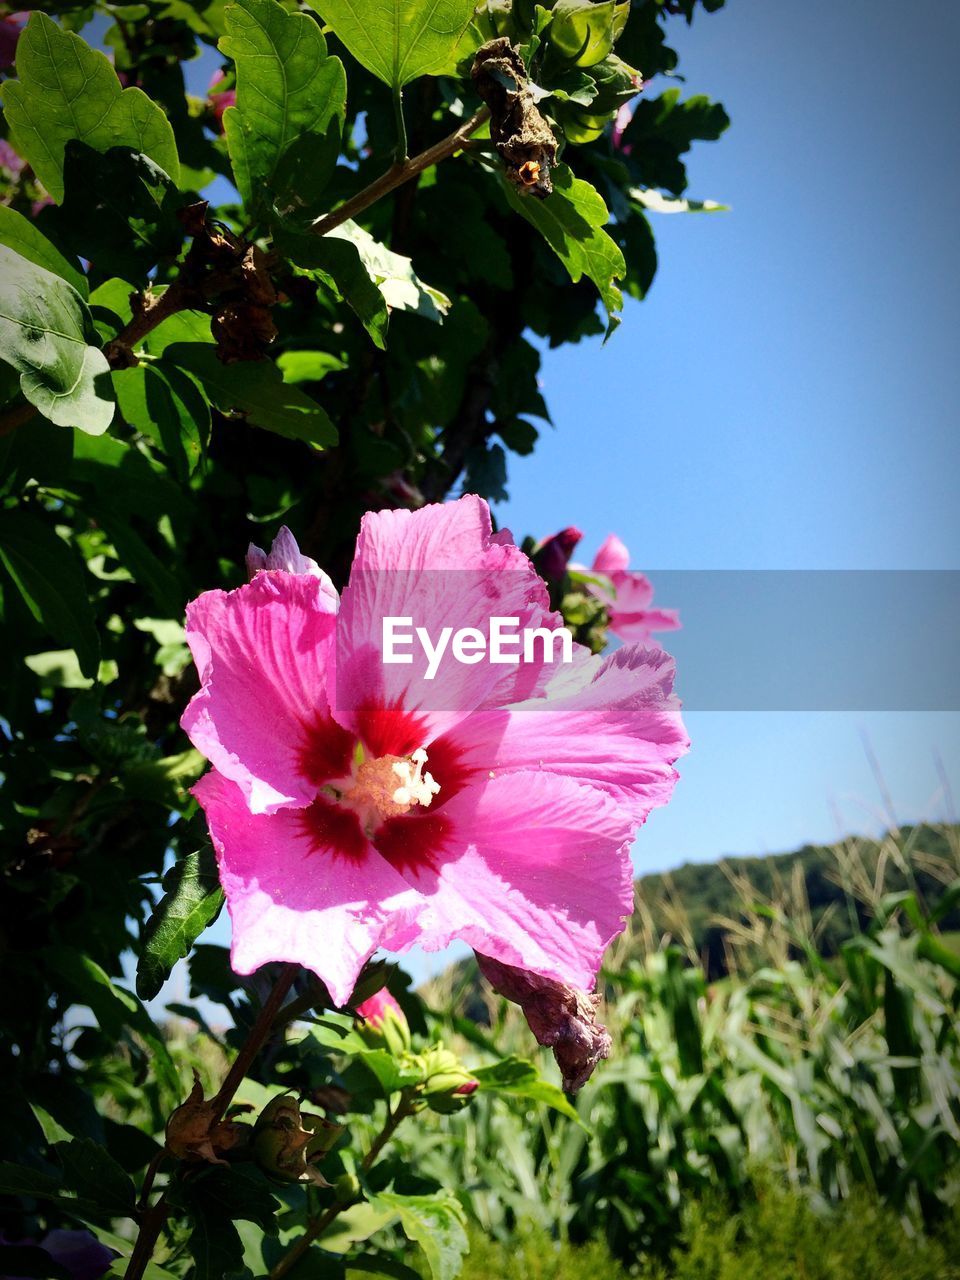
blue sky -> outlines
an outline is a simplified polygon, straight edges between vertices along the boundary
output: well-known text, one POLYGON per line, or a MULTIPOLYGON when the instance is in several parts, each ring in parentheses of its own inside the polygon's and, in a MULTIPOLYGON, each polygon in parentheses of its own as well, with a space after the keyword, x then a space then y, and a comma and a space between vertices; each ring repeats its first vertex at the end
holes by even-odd
MULTIPOLYGON (((683 569, 912 569, 960 567, 957 311, 960 259, 956 249, 958 100, 952 88, 960 9, 937 0, 916 0, 908 9, 893 0, 808 0, 798 3, 731 0, 722 12, 671 26, 688 92, 705 92, 725 103, 734 123, 719 143, 696 145, 689 159, 690 195, 731 204, 730 213, 655 218, 661 269, 647 301, 627 304, 623 327, 604 348, 597 341, 545 355, 543 382, 556 425, 529 459, 513 460, 509 501, 497 514, 516 531, 542 534, 571 523, 585 530, 585 557, 614 529, 630 547, 636 566, 651 571, 683 569)), ((871 744, 899 821, 951 815, 933 758, 938 752, 954 789, 960 788, 960 717, 955 713, 698 713, 687 716, 693 745, 671 806, 652 815, 634 850, 639 871, 733 853, 765 853, 885 825, 886 813, 863 741, 871 744)), ((830 661, 830 619, 824 619, 824 660, 830 661)), ((676 638, 683 693, 683 638, 676 638)))

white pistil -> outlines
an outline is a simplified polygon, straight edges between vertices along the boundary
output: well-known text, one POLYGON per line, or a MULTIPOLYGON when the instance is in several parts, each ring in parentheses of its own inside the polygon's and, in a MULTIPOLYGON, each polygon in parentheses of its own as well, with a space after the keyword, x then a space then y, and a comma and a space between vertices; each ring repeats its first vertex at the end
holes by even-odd
POLYGON ((439 793, 440 787, 431 774, 422 770, 428 759, 426 749, 418 748, 412 754, 409 760, 395 762, 392 767, 402 784, 393 793, 393 802, 402 805, 418 804, 424 807, 430 807, 433 796, 439 793))

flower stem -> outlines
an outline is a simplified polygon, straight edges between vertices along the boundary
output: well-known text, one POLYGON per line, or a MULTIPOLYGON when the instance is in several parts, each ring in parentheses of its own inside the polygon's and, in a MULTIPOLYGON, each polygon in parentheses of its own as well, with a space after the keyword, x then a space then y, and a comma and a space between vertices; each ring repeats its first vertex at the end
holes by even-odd
POLYGON ((253 1061, 269 1034, 286 997, 299 971, 299 965, 285 964, 272 990, 266 999, 224 1081, 211 1103, 214 1109, 210 1127, 219 1121, 227 1109, 253 1061))
POLYGON ((457 151, 462 149, 469 138, 485 121, 490 113, 485 106, 457 128, 454 132, 417 155, 396 163, 377 179, 337 208, 312 224, 310 230, 313 234, 324 235, 364 210, 390 192, 418 175, 426 169, 453 155, 457 151))
MULTIPOLYGON (((268 1280, 283 1280, 308 1251, 312 1244, 321 1238, 340 1213, 359 1202, 355 1198, 348 1201, 331 1205, 318 1217, 308 1220, 305 1233, 274 1266, 269 1273, 268 1280)), ((393 1112, 388 1111, 386 1123, 361 1162, 361 1169, 365 1172, 369 1170, 383 1149, 393 1136, 401 1121, 414 1112, 405 1096, 393 1112)))

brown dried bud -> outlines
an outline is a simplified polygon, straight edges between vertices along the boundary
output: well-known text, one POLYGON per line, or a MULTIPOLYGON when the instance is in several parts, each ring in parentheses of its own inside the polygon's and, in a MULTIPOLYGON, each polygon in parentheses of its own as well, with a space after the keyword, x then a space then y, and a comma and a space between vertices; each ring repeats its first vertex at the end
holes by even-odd
POLYGON ((218 1116, 219 1108, 214 1100, 205 1100, 198 1073, 194 1070, 194 1084, 186 1101, 171 1114, 166 1127, 166 1149, 177 1158, 189 1161, 203 1161, 224 1166, 228 1162, 221 1157, 229 1153, 235 1156, 248 1145, 251 1131, 250 1126, 234 1120, 221 1121, 218 1116))
POLYGON ((523 60, 508 38, 503 37, 485 43, 477 52, 472 69, 472 78, 476 91, 489 108, 491 137, 504 163, 506 175, 521 193, 545 197, 553 191, 550 172, 556 162, 557 141, 548 124, 537 108, 530 90, 523 60))
POLYGON ((476 952, 480 971, 495 990, 509 1000, 519 1005, 538 1043, 551 1048, 562 1074, 564 1091, 576 1093, 589 1078, 600 1060, 608 1057, 612 1046, 611 1038, 605 1027, 595 1020, 601 997, 502 963, 476 952))

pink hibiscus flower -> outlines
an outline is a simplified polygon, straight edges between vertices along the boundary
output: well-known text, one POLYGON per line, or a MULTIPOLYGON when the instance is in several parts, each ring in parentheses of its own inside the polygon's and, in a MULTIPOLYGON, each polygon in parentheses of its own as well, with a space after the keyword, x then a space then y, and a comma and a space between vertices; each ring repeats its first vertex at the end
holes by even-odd
POLYGON ((603 543, 594 558, 591 569, 609 579, 614 589, 614 595, 595 584, 591 584, 590 591, 603 601, 607 608, 610 620, 610 630, 624 641, 657 643, 652 636, 652 632, 679 629, 681 625, 677 610, 651 608, 654 588, 644 573, 629 570, 629 552, 621 540, 612 533, 603 543))
POLYGON ((385 666, 382 647, 384 617, 408 618, 435 637, 443 626, 474 627, 487 636, 492 616, 519 620, 519 628, 562 625, 530 560, 502 533, 493 535, 487 503, 471 495, 449 504, 367 514, 362 523, 351 574, 340 604, 316 574, 266 567, 236 591, 208 591, 187 608, 187 635, 202 682, 181 723, 214 767, 194 789, 208 819, 233 925, 232 960, 236 972, 247 975, 269 961, 293 961, 316 972, 338 1003, 346 1003, 363 965, 377 948, 441 950, 457 937, 496 960, 581 988, 591 988, 604 950, 633 906, 629 843, 651 809, 668 801, 676 776, 672 765, 689 745, 672 690, 673 662, 662 650, 626 646, 604 662, 577 646, 571 664, 532 660, 513 665, 447 660, 427 679, 425 657, 385 666))
POLYGON ((220 68, 212 75, 208 85, 207 94, 208 103, 217 123, 218 128, 223 132, 223 115, 228 108, 236 105, 236 89, 217 90, 217 86, 225 80, 225 72, 220 68))

